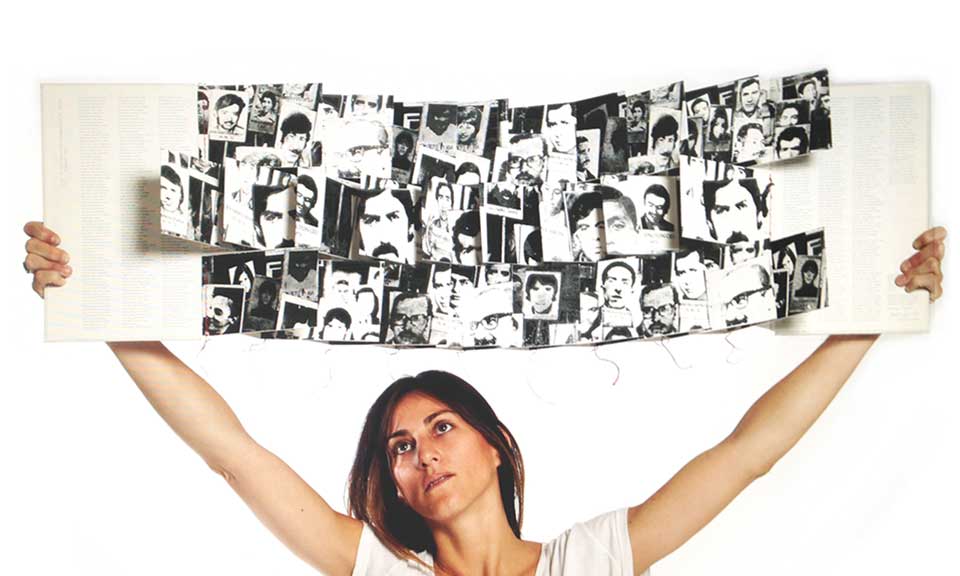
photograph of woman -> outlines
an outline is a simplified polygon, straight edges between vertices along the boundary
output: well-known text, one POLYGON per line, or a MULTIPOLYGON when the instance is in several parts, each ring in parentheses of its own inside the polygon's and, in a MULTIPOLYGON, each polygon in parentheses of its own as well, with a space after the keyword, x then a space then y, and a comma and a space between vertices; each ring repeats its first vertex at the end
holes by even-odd
MULTIPOLYGON (((555 538, 542 543, 523 539, 526 470, 523 450, 509 426, 472 384, 450 372, 428 369, 395 380, 378 395, 363 422, 348 481, 347 515, 336 511, 286 463, 254 440, 222 397, 210 385, 159 342, 109 342, 108 346, 153 408, 207 466, 220 475, 269 530, 296 555, 325 575, 573 575, 640 575, 689 541, 755 480, 765 475, 799 441, 833 400, 879 335, 834 335, 773 386, 746 411, 732 432, 686 463, 649 498, 576 524, 555 538)), ((24 226, 28 239, 23 266, 33 280, 33 288, 40 296, 65 284, 74 272, 67 263, 69 242, 37 221, 24 226)), ((946 230, 940 226, 920 233, 890 290, 927 291, 932 301, 942 296, 946 230)), ((570 466, 591 466, 590 454, 576 454, 570 466)), ((597 473, 590 491, 603 491, 607 477, 597 473)))

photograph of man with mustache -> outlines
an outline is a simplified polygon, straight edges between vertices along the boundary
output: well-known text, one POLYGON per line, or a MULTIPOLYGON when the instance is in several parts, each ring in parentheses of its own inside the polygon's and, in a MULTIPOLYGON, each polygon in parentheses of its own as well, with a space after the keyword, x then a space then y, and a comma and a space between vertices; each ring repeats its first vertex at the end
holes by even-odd
POLYGON ((702 198, 708 229, 713 240, 729 244, 741 242, 754 242, 762 239, 762 232, 768 211, 767 198, 772 184, 761 191, 755 178, 734 180, 704 181, 702 198))
POLYGON ((415 209, 411 191, 403 188, 388 188, 378 192, 371 196, 361 198, 358 205, 358 216, 359 240, 358 251, 360 255, 411 264, 415 257, 415 209))

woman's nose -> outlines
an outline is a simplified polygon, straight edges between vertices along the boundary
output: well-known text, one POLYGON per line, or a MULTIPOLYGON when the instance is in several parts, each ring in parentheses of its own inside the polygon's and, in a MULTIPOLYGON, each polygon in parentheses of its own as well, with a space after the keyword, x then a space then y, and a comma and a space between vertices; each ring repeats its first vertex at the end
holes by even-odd
POLYGON ((425 467, 428 465, 438 462, 440 454, 433 442, 428 441, 426 442, 421 442, 419 446, 419 453, 418 451, 420 465, 425 467))

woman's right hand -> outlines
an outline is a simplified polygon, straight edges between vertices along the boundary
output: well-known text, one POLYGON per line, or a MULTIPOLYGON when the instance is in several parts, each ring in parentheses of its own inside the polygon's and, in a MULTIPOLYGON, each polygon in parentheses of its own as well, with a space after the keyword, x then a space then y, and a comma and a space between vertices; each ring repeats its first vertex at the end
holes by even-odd
POLYGON ((72 268, 68 265, 69 259, 68 253, 59 247, 60 241, 59 236, 44 226, 42 222, 28 222, 24 227, 24 231, 30 238, 26 241, 25 249, 27 253, 23 263, 24 269, 34 276, 32 288, 42 297, 47 286, 61 286, 65 284, 66 280, 72 273, 72 268))

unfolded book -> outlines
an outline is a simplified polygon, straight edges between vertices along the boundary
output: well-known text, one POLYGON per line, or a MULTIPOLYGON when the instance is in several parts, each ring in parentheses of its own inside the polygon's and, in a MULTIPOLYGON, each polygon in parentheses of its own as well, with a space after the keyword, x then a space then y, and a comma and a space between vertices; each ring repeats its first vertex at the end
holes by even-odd
MULTIPOLYGON (((161 194, 158 161, 161 150, 195 151, 198 138, 196 85, 44 84, 42 92, 43 128, 44 218, 48 226, 60 233, 75 271, 66 287, 48 291, 45 303, 46 340, 92 340, 195 339, 202 335, 198 318, 202 317, 201 255, 211 251, 196 243, 160 235, 161 194)), ((911 240, 927 226, 928 196, 929 87, 925 84, 831 85, 832 150, 763 167, 791 194, 772 194, 770 237, 780 239, 823 227, 830 246, 830 266, 825 268, 828 294, 816 296, 819 302, 829 298, 830 307, 775 322, 776 330, 791 333, 847 333, 927 330, 929 305, 923 293, 905 294, 892 284, 900 261, 908 254, 911 240)), ((795 242, 795 269, 800 271, 811 255, 795 242)), ((784 290, 800 290, 801 284, 784 290)))

